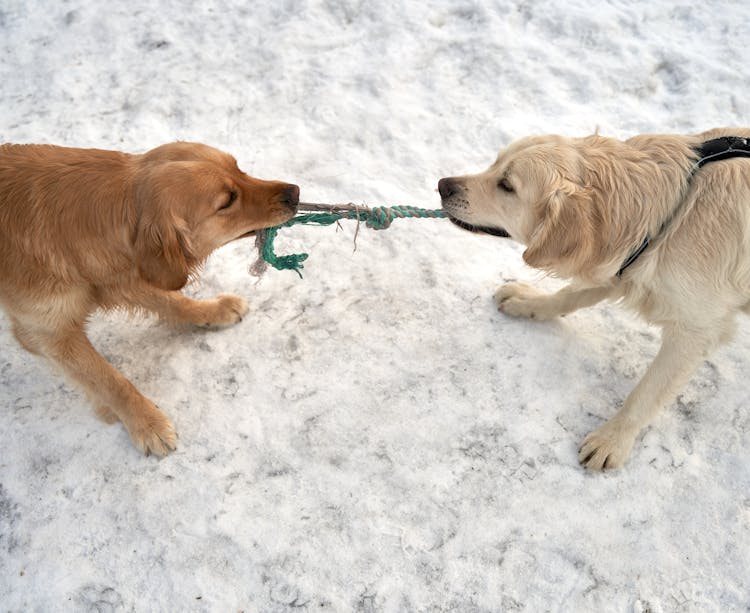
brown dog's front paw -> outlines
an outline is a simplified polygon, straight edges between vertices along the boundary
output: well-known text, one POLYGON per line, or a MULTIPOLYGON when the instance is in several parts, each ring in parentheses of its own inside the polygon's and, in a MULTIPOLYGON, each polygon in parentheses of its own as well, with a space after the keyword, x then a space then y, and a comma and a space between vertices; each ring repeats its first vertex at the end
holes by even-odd
POLYGON ((241 321, 243 316, 248 312, 249 308, 247 301, 241 297, 231 294, 220 294, 213 300, 205 301, 202 321, 196 322, 203 327, 221 327, 233 325, 241 321))
POLYGON ((586 436, 579 449, 578 459, 582 466, 589 469, 596 470, 615 469, 623 466, 630 454, 635 438, 631 432, 620 427, 614 419, 607 422, 586 436))
POLYGON ((131 417, 127 422, 123 421, 136 447, 147 455, 153 454, 159 456, 164 456, 176 448, 177 434, 171 422, 163 413, 154 406, 147 409, 139 411, 138 415, 131 417))

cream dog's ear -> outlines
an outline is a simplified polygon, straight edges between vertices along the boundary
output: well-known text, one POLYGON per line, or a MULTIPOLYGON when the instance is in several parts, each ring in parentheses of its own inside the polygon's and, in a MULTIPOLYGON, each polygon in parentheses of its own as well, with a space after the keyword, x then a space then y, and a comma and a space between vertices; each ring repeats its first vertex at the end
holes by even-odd
POLYGON ((538 221, 523 257, 524 261, 531 266, 549 271, 565 277, 579 274, 592 264, 592 255, 596 249, 600 219, 589 190, 583 188, 568 180, 560 179, 536 206, 538 221))

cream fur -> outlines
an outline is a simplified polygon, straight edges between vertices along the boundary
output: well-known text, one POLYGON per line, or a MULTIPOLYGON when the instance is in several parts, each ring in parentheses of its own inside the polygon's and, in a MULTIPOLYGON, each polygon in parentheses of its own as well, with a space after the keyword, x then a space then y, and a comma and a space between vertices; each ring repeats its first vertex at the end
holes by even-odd
POLYGON ((614 417, 586 437, 580 447, 579 461, 590 469, 615 468, 625 463, 637 436, 663 406, 671 402, 706 355, 732 336, 738 311, 750 312, 750 159, 731 159, 708 164, 693 174, 695 157, 691 147, 722 135, 750 136, 749 129, 717 129, 691 136, 640 135, 623 142, 597 135, 581 138, 546 136, 525 138, 510 145, 489 169, 476 175, 450 178, 458 188, 443 201, 444 209, 465 223, 506 229, 514 239, 528 247, 523 256, 528 264, 573 282, 554 295, 546 295, 526 285, 509 282, 495 293, 499 310, 511 316, 550 319, 606 299, 619 301, 662 329, 662 346, 651 366, 614 417), (647 234, 657 238, 620 279, 615 273, 647 234), (658 235, 666 220, 666 230, 658 235))

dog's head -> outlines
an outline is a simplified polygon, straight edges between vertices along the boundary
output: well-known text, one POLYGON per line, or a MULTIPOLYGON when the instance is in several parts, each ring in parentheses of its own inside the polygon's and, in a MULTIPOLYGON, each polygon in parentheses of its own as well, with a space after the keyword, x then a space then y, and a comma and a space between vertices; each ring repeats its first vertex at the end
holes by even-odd
POLYGON ((138 215, 133 242, 141 276, 150 283, 165 289, 175 290, 185 285, 192 270, 215 249, 233 240, 253 234, 256 230, 280 224, 294 216, 299 200, 299 188, 293 184, 255 179, 242 172, 232 156, 206 145, 180 142, 164 145, 139 156, 134 178, 134 197, 138 215))
POLYGON ((438 186, 444 210, 462 226, 498 234, 504 232, 513 239, 527 246, 522 258, 530 265, 564 277, 592 278, 596 276, 606 250, 602 243, 606 239, 603 230, 605 211, 590 185, 578 140, 557 136, 542 136, 522 139, 510 145, 487 170, 478 174, 441 179, 438 186))

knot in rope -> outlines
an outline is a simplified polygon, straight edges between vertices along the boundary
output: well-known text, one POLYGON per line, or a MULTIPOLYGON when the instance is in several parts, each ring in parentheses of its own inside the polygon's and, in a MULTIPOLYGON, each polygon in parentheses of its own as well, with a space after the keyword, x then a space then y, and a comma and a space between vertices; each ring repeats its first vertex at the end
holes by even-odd
POLYGON ((391 208, 387 207, 374 207, 368 211, 365 221, 366 226, 376 230, 387 229, 390 225, 393 218, 393 212, 391 208))
POLYGON ((355 218, 364 219, 367 227, 378 230, 389 228, 393 220, 397 218, 444 218, 445 214, 442 210, 426 209, 410 206, 394 206, 392 207, 374 207, 370 209, 356 211, 354 215, 349 215, 350 218, 355 218))
POLYGON ((342 219, 349 219, 364 222, 367 227, 377 230, 388 229, 395 218, 445 218, 447 214, 443 210, 425 209, 412 206, 375 207, 371 208, 352 204, 344 205, 335 205, 300 203, 298 209, 301 213, 280 225, 256 232, 256 245, 260 257, 252 267, 251 272, 257 275, 263 274, 267 263, 279 270, 294 270, 302 278, 300 270, 304 267, 303 263, 308 257, 307 253, 294 254, 279 256, 274 253, 274 241, 280 229, 298 224, 328 226, 342 219))

